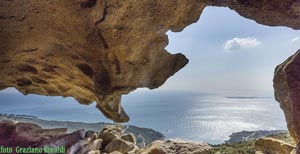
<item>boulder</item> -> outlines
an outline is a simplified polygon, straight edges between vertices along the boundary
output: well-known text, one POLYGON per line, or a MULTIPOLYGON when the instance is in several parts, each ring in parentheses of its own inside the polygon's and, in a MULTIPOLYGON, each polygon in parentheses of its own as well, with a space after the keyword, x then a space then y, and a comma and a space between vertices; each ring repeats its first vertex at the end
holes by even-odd
POLYGON ((138 152, 139 148, 139 147, 135 145, 133 149, 130 151, 126 153, 128 154, 136 154, 138 152))
POLYGON ((261 138, 257 140, 256 139, 255 146, 255 150, 259 151, 264 154, 289 154, 294 150, 295 146, 292 145, 283 141, 277 139, 266 137, 262 138, 261 138))
POLYGON ((126 140, 124 141, 130 142, 134 144, 136 144, 136 139, 134 135, 135 134, 129 133, 127 134, 123 134, 121 137, 121 139, 126 140))
POLYGON ((297 154, 296 151, 296 149, 292 150, 290 154, 297 154))
POLYGON ((170 139, 172 140, 162 141, 157 141, 153 142, 150 146, 145 147, 141 149, 136 153, 140 154, 208 154, 208 152, 212 147, 205 143, 191 141, 179 139, 170 139))
POLYGON ((121 154, 123 153, 116 151, 114 151, 110 153, 108 154, 121 154))
POLYGON ((66 134, 56 137, 51 138, 53 139, 49 139, 49 141, 45 143, 42 144, 48 144, 52 146, 64 146, 69 147, 81 140, 84 139, 85 131, 83 130, 79 130, 68 134, 66 134))
POLYGON ((17 123, 10 121, 6 121, 4 122, 0 122, 0 145, 7 146, 36 146, 40 144, 44 144, 46 142, 50 141, 50 139, 57 138, 66 134, 67 129, 63 128, 51 129, 43 129, 39 126, 35 124, 29 123, 21 123, 17 122, 17 123))
POLYGON ((97 137, 102 139, 102 146, 104 147, 110 142, 114 139, 117 139, 121 137, 122 131, 122 126, 120 125, 106 125, 100 132, 97 137))
POLYGON ((92 137, 97 135, 97 133, 93 131, 88 131, 85 133, 85 137, 92 137))
POLYGON ((71 153, 83 153, 83 154, 87 153, 91 151, 98 152, 99 149, 99 152, 102 147, 101 144, 102 143, 102 139, 85 138, 85 139, 78 142, 69 149, 73 149, 68 152, 71 153))
POLYGON ((276 100, 280 103, 280 106, 284 111, 289 131, 296 144, 299 143, 300 139, 300 85, 300 50, 290 57, 285 61, 281 64, 276 67, 275 71, 274 80, 273 79, 274 84, 275 96, 276 100))
POLYGON ((112 140, 109 144, 106 145, 105 150, 106 152, 110 153, 114 151, 117 151, 122 153, 126 153, 134 149, 135 147, 135 145, 129 142, 125 141, 121 139, 116 139, 112 140))
POLYGON ((100 150, 92 150, 94 151, 90 151, 86 154, 101 154, 100 150))

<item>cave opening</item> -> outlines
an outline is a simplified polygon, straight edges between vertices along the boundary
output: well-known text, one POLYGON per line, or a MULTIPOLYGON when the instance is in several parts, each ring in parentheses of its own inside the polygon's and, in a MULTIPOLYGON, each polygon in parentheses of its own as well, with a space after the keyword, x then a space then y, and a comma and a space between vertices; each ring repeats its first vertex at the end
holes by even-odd
POLYGON ((189 59, 189 62, 184 68, 168 79, 166 83, 159 88, 153 91, 142 90, 134 92, 130 95, 125 97, 123 103, 125 109, 132 118, 129 123, 140 123, 164 132, 171 138, 183 136, 191 140, 204 141, 210 143, 219 143, 224 141, 231 133, 245 131, 268 130, 287 130, 284 114, 279 104, 274 98, 273 79, 275 67, 297 51, 300 47, 300 43, 299 39, 300 31, 285 27, 272 27, 259 24, 252 20, 244 18, 234 11, 228 8, 210 7, 206 7, 202 13, 200 19, 195 23, 187 27, 181 32, 178 33, 168 32, 169 44, 165 49, 173 54, 182 53, 189 59), (140 98, 145 98, 145 104, 135 100, 140 100, 140 98), (149 121, 157 119, 155 125, 149 121), (144 107, 146 110, 136 111, 144 107), (159 107, 164 105, 164 109, 159 107), (165 114, 169 116, 161 117, 165 114))
MULTIPOLYGON (((176 33, 168 32, 169 44, 166 48, 169 52, 176 53, 183 52, 190 60, 189 64, 172 77, 159 89, 152 91, 141 89, 123 97, 123 106, 132 119, 128 124, 156 129, 166 134, 167 138, 181 137, 192 140, 203 141, 214 144, 223 142, 231 133, 246 130, 258 130, 287 129, 282 111, 273 96, 272 80, 275 67, 300 48, 299 43, 300 32, 284 27, 271 27, 260 25, 251 20, 245 19, 227 8, 207 7, 203 12, 198 22, 185 28, 184 32, 176 33)), ((2 103, 1 112, 11 114, 18 114, 35 115, 47 120, 63 120, 93 122, 111 122, 95 109, 94 105, 86 106, 81 106, 72 98, 63 99, 59 97, 53 97, 30 95, 31 97, 23 96, 11 88, 1 92, 2 101, 16 103, 22 100, 23 104, 9 105, 2 103)), ((93 70, 88 66, 78 65, 79 69, 88 76, 92 78, 93 70)), ((19 69, 35 72, 30 66, 19 69)), ((23 80, 22 84, 29 84, 23 80)))

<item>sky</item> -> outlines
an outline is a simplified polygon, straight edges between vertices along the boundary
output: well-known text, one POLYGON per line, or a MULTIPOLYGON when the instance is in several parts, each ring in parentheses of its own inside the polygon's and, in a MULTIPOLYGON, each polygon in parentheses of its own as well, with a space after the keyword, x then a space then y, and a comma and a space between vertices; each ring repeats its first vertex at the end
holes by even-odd
POLYGON ((198 22, 189 26, 179 33, 168 32, 169 40, 169 45, 165 48, 172 53, 183 53, 190 60, 189 64, 172 77, 162 86, 161 90, 168 90, 201 91, 215 91, 238 90, 252 90, 273 92, 272 81, 275 67, 297 51, 300 47, 300 32, 286 27, 271 27, 258 24, 254 21, 240 16, 234 11, 227 8, 211 7, 207 7, 203 12, 198 22))

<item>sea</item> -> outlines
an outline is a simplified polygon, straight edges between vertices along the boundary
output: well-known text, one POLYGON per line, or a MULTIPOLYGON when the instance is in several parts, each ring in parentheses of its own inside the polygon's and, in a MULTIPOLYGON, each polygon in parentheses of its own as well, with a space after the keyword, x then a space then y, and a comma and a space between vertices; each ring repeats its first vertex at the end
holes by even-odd
MULTIPOLYGON (((229 135, 236 132, 262 130, 287 130, 285 119, 283 112, 280 108, 279 103, 275 101, 273 94, 267 94, 255 91, 245 90, 200 92, 148 90, 138 90, 122 97, 122 104, 125 110, 130 117, 130 121, 124 124, 134 125, 140 127, 151 128, 165 134, 166 139, 173 138, 179 138, 197 141, 203 141, 212 144, 219 144, 229 139, 229 135)), ((95 106, 95 104, 87 105, 81 105, 72 98, 52 97, 33 95, 24 96, 13 89, 0 91, 0 113, 23 115, 32 115, 46 120, 69 121, 77 121, 90 123, 99 122, 112 122, 104 117, 95 106)))

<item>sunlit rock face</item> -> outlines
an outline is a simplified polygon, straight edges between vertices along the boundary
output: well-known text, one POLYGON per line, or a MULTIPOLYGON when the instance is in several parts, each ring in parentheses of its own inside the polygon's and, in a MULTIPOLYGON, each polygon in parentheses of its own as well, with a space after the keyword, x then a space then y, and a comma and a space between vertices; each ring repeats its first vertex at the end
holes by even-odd
POLYGON ((288 126, 289 131, 295 142, 297 144, 300 140, 300 50, 293 55, 293 56, 289 57, 286 61, 279 65, 277 67, 275 71, 274 84, 275 94, 276 100, 280 102, 281 106, 284 111, 286 118, 288 126))
POLYGON ((263 154, 290 154, 295 148, 295 146, 285 142, 281 140, 276 139, 268 137, 264 137, 256 140, 254 145, 255 149, 263 154))
POLYGON ((24 94, 36 94, 54 96, 73 97, 82 104, 89 104, 96 101, 99 109, 109 118, 117 122, 124 122, 130 120, 120 105, 121 96, 140 87, 156 88, 163 84, 167 79, 180 69, 187 64, 188 60, 181 54, 172 55, 164 49, 168 43, 166 32, 171 29, 175 31, 180 31, 189 24, 196 21, 205 5, 197 0, 185 1, 174 1, 166 0, 162 1, 120 0, 103 1, 99 0, 51 0, 47 1, 25 0, 0 1, 0 51, 0 89, 14 87, 24 94))
POLYGON ((190 24, 197 21, 203 9, 208 5, 219 6, 227 6, 244 16, 255 20, 259 23, 274 26, 282 25, 296 29, 300 29, 299 1, 289 0, 262 2, 258 0, 253 1, 235 0, 183 0, 179 1, 169 0, 162 0, 158 1, 148 0, 51 0, 44 1, 29 0, 0 0, 0 90, 10 87, 14 87, 24 94, 35 94, 53 96, 73 97, 82 104, 89 104, 95 101, 99 110, 107 117, 117 122, 127 122, 129 118, 120 105, 121 96, 141 87, 146 87, 151 89, 159 87, 172 75, 188 63, 187 58, 181 54, 170 54, 164 49, 168 43, 166 32, 170 30, 178 32, 190 24))

